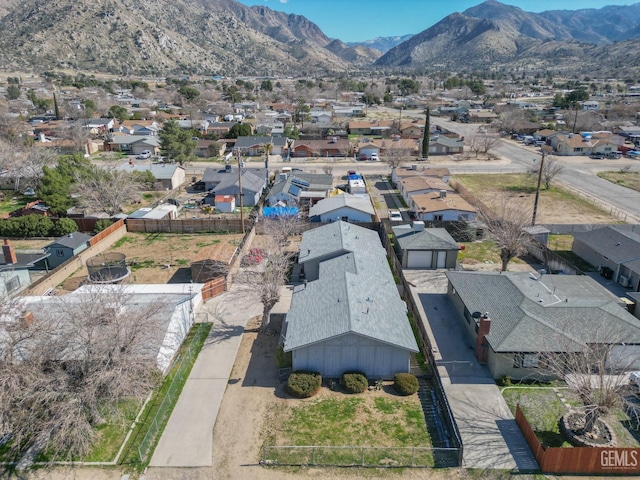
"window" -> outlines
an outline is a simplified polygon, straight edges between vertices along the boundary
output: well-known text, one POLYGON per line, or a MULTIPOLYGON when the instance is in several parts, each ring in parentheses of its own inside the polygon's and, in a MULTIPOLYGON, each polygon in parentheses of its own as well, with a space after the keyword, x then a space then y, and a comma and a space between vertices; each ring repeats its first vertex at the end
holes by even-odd
POLYGON ((514 356, 513 368, 539 368, 539 355, 536 353, 516 353, 514 356))
POLYGON ((434 215, 434 216, 433 220, 436 221, 443 221, 443 215, 439 214, 441 215, 434 215))
POLYGON ((64 257, 65 253, 64 255, 64 250, 60 249, 56 249, 56 256, 60 257, 64 257))
POLYGON ((20 286, 20 277, 16 276, 5 282, 5 286, 7 293, 11 293, 18 289, 20 286))

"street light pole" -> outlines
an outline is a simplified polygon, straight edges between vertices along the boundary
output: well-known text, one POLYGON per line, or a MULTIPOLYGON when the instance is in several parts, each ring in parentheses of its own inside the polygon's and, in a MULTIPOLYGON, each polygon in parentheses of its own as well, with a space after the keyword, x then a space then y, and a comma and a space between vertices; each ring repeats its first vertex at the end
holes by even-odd
POLYGON ((541 180, 544 166, 545 152, 543 149, 542 153, 541 162, 539 168, 536 191, 533 210, 532 221, 531 226, 535 226, 538 205, 541 182, 541 180))

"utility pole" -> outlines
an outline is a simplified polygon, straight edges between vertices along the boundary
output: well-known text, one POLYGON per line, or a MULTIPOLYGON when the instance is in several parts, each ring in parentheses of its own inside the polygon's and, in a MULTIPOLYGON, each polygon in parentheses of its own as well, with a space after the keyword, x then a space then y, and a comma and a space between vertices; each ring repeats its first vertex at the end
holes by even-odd
POLYGON ((535 225, 536 218, 540 191, 541 181, 543 171, 545 155, 545 151, 543 149, 542 153, 541 162, 539 168, 536 191, 533 210, 532 221, 531 226, 535 225))
POLYGON ((243 201, 242 178, 242 171, 241 160, 240 149, 236 149, 237 156, 238 170, 239 197, 240 211, 241 225, 242 233, 244 236, 245 230, 244 214, 243 207, 243 201))

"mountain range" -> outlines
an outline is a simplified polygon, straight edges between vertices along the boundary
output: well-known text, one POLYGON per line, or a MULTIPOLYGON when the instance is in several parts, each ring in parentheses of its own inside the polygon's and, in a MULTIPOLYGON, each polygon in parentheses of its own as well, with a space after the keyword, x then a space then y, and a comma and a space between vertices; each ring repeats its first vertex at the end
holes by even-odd
POLYGON ((246 6, 234 0, 103 0, 92 2, 67 0, 3 0, 0 10, 0 69, 6 71, 86 70, 125 75, 207 74, 234 75, 313 75, 359 69, 445 69, 451 71, 509 68, 603 71, 640 67, 640 4, 568 11, 562 10, 532 13, 491 0, 445 18, 416 35, 375 39, 355 44, 328 38, 318 26, 303 16, 279 12, 264 6, 246 6))

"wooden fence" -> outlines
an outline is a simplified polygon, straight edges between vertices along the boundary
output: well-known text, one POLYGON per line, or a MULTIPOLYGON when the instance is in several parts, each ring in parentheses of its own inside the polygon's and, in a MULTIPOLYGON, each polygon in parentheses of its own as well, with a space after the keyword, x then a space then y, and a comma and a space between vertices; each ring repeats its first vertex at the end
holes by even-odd
POLYGON ((541 443, 518 405, 516 409, 516 422, 523 434, 540 467, 541 471, 546 474, 584 474, 607 475, 640 475, 640 448, 577 447, 573 448, 544 447, 541 443))
POLYGON ((226 277, 219 277, 211 280, 205 283, 203 288, 201 292, 203 300, 206 300, 214 297, 226 291, 227 282, 226 281, 226 277))
MULTIPOLYGON (((242 222, 238 219, 217 219, 198 218, 196 219, 168 219, 164 220, 146 219, 127 219, 126 222, 128 232, 157 233, 188 233, 223 232, 238 233, 242 233, 242 222)), ((250 230, 253 224, 252 219, 248 218, 245 221, 245 231, 250 230)))
POLYGON ((125 226, 124 220, 120 219, 111 225, 94 236, 89 240, 89 245, 94 246, 110 235, 114 232, 125 226))

